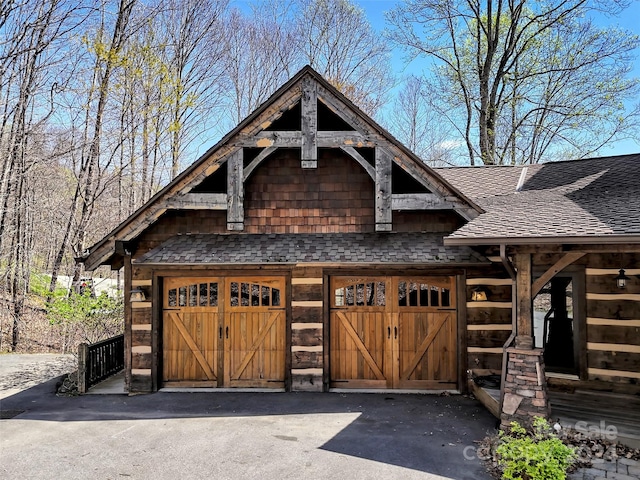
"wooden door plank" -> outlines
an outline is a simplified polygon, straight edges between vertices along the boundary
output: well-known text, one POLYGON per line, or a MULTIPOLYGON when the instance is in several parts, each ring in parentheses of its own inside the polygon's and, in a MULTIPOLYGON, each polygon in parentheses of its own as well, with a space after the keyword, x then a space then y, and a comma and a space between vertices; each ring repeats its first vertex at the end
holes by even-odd
MULTIPOLYGON (((388 386, 392 388, 395 382, 400 363, 399 352, 397 352, 397 341, 392 338, 394 326, 398 326, 399 316, 398 312, 388 311, 384 314, 386 318, 387 332, 384 333, 388 336, 385 346, 385 353, 387 361, 387 370, 388 386)), ((393 304, 387 303, 387 309, 392 310, 393 304)), ((397 295, 393 295, 394 301, 397 301, 397 295)))
POLYGON ((414 356, 410 362, 408 367, 400 376, 400 380, 407 380, 420 361, 446 321, 450 319, 450 314, 442 315, 440 319, 436 323, 433 330, 424 338, 414 356))
POLYGON ((216 377, 196 343, 178 316, 176 312, 170 311, 171 312, 166 312, 173 322, 194 355, 200 366, 201 366, 209 380, 215 380, 216 377))
POLYGON ((264 340, 267 334, 273 326, 282 311, 274 311, 269 318, 263 329, 259 330, 258 335, 249 349, 248 353, 245 356, 237 370, 231 376, 231 380, 238 380, 243 371, 244 371, 253 357, 264 340))
POLYGON ((384 380, 385 376, 373 358, 347 318, 342 312, 336 312, 336 315, 340 320, 346 331, 351 338, 369 366, 376 376, 378 380, 384 380))

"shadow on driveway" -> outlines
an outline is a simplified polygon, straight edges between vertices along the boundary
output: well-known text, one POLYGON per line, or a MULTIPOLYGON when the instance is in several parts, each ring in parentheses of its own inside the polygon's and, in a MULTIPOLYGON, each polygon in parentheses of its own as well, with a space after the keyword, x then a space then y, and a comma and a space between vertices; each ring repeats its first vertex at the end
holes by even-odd
MULTIPOLYGON (((287 475, 286 462, 294 462, 291 457, 310 456, 309 466, 321 456, 323 462, 344 462, 345 455, 356 470, 350 473, 340 469, 346 478, 390 478, 385 470, 365 461, 366 470, 352 457, 390 466, 403 467, 402 472, 414 472, 397 478, 447 478, 459 480, 490 478, 478 460, 473 457, 476 442, 495 430, 495 419, 475 400, 460 395, 443 396, 414 394, 302 393, 174 393, 164 392, 130 397, 122 395, 59 397, 54 394, 56 380, 52 380, 2 400, 0 411, 19 413, 12 419, 2 421, 3 426, 19 420, 25 429, 33 422, 77 422, 98 428, 115 421, 126 421, 132 433, 144 429, 150 438, 157 432, 159 439, 169 420, 182 419, 181 425, 196 418, 198 426, 207 424, 243 445, 249 452, 274 451, 270 461, 283 462, 282 478, 296 478, 296 467, 292 465, 291 475, 287 475), (135 429, 135 423, 144 420, 144 428, 135 429), (421 471, 429 475, 417 476, 421 471)), ((329 466, 319 478, 328 478, 336 473, 329 466)), ((210 445, 211 455, 216 455, 215 445, 210 445)), ((238 478, 254 478, 246 472, 238 478)), ((263 474, 270 468, 262 463, 263 474)), ((221 474, 218 478, 237 478, 221 474)), ((189 442, 189 432, 182 432, 189 442)))

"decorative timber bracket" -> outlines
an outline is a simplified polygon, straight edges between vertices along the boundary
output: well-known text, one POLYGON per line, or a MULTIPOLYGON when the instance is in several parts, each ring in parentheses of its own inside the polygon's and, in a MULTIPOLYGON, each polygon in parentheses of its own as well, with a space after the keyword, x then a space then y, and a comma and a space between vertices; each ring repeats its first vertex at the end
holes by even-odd
POLYGON ((243 149, 239 149, 233 153, 227 161, 227 230, 240 231, 244 230, 244 186, 243 149))
POLYGON ((317 168, 317 128, 318 124, 317 111, 317 83, 309 77, 305 77, 302 81, 301 112, 301 131, 302 135, 301 164, 302 168, 311 169, 317 168))
POLYGON ((392 231, 392 157, 380 147, 376 147, 375 152, 375 231, 392 231))

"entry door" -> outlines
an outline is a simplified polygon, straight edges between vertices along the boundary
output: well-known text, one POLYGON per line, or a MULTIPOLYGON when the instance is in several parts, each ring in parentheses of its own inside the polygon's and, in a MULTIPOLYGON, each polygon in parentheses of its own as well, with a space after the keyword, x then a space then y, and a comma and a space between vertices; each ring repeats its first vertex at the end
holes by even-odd
POLYGON ((184 277, 164 279, 163 299, 163 383, 168 386, 218 386, 219 351, 218 339, 219 321, 219 308, 218 303, 219 279, 215 278, 184 277))
POLYGON ((338 388, 457 389, 456 376, 457 369, 456 340, 457 313, 455 309, 455 277, 451 276, 351 278, 343 277, 332 278, 331 287, 330 340, 330 365, 331 387, 338 388))
POLYGON ((255 387, 280 388, 284 387, 285 374, 286 318, 283 278, 251 277, 239 277, 226 279, 226 297, 224 323, 224 384, 233 387, 255 387))

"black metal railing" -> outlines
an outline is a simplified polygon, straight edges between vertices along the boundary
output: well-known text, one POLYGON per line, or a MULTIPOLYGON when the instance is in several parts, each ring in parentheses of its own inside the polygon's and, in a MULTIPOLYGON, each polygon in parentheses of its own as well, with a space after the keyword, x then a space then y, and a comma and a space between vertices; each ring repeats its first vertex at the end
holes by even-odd
POLYGON ((92 344, 83 343, 78 346, 78 388, 80 393, 85 393, 90 387, 107 378, 121 371, 124 367, 124 335, 120 335, 92 344))

